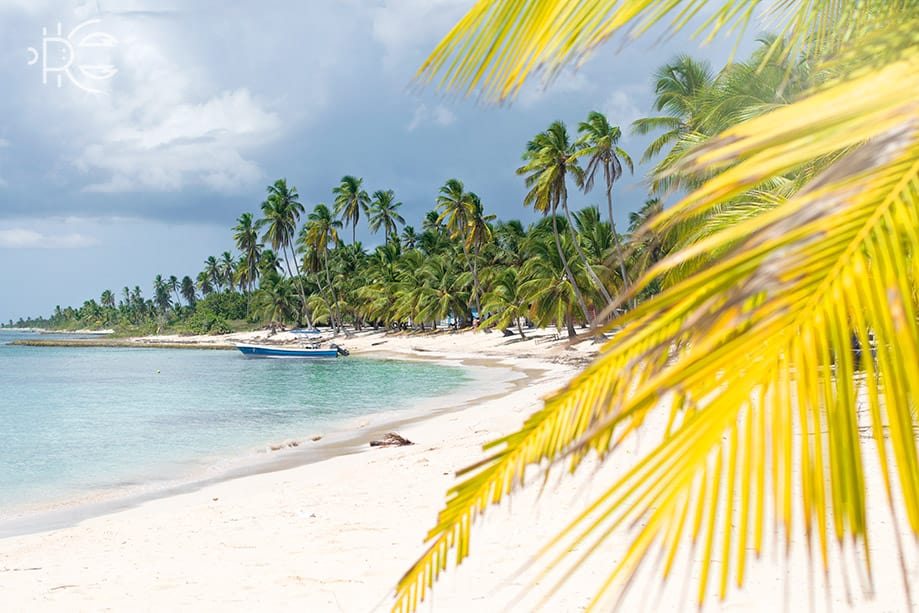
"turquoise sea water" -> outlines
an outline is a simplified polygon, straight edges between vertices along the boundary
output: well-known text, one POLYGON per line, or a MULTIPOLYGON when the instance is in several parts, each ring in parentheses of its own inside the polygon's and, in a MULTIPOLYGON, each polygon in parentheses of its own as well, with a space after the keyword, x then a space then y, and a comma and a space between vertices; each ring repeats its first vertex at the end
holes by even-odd
POLYGON ((422 400, 451 394, 474 380, 465 368, 430 363, 348 357, 318 361, 249 359, 234 351, 214 351, 118 348, 58 348, 13 346, 6 343, 29 334, 0 330, 0 516, 12 509, 47 504, 156 479, 180 479, 195 469, 258 450, 286 439, 308 437, 356 416, 406 408, 422 400))

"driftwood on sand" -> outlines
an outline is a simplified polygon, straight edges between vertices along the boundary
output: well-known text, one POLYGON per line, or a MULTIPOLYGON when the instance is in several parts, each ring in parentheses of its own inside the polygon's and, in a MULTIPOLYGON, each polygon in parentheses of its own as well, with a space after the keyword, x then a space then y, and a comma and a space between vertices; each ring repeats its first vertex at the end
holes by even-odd
POLYGON ((379 447, 400 446, 413 445, 414 443, 394 432, 390 432, 383 436, 383 438, 379 440, 373 440, 369 443, 371 447, 379 447))

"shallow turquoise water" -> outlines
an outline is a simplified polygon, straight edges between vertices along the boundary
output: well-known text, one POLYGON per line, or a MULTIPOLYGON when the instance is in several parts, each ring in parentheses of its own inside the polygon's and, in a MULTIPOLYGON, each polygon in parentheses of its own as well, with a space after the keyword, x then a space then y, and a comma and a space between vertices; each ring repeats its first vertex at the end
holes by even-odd
POLYGON ((119 348, 57 348, 12 346, 4 343, 25 334, 0 331, 0 493, 0 511, 24 505, 35 505, 140 482, 152 478, 179 478, 193 466, 250 452, 285 439, 309 436, 355 416, 406 408, 422 399, 442 396, 469 384, 473 378, 464 368, 419 362, 353 358, 312 361, 249 359, 234 351, 209 351, 119 348))

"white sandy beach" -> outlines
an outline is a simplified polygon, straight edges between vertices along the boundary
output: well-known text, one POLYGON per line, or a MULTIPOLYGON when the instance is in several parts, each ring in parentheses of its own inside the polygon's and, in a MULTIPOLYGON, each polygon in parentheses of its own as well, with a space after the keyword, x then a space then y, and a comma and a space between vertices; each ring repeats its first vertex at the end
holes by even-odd
MULTIPOLYGON (((355 354, 388 353, 406 356, 493 359, 525 368, 531 379, 507 395, 469 404, 465 409, 400 426, 398 432, 417 443, 410 447, 373 449, 291 469, 229 480, 189 493, 163 498, 51 532, 0 539, 0 609, 7 611, 116 611, 293 610, 358 612, 388 610, 396 581, 423 550, 423 537, 433 525, 455 471, 481 458, 481 445, 513 430, 538 407, 541 398, 564 384, 596 347, 587 340, 574 348, 544 339, 513 342, 497 333, 442 334, 434 337, 394 336, 365 332, 343 342, 355 354)), ((421 611, 532 611, 542 604, 545 611, 582 611, 605 572, 604 559, 584 568, 548 602, 541 603, 550 580, 523 594, 532 574, 515 574, 522 563, 562 527, 571 508, 590 500, 624 465, 616 460, 599 473, 585 465, 578 478, 557 486, 551 479, 534 509, 539 490, 532 487, 489 515, 473 534, 472 555, 458 570, 450 569, 421 611)), ((767 558, 751 566, 747 586, 721 603, 711 597, 708 610, 806 611, 811 603, 805 586, 808 572, 802 537, 790 565, 767 558)), ((865 601, 853 579, 854 610, 901 611, 906 609, 896 549, 889 533, 872 541, 876 593, 874 601, 865 601)), ((645 577, 629 593, 632 600, 622 610, 692 610, 699 564, 678 568, 676 580, 663 592, 645 577)), ((834 579, 829 597, 819 583, 813 599, 814 610, 848 610, 843 583, 834 579)), ((871 518, 880 527, 890 526, 880 485, 871 491, 871 518)), ((905 539, 910 579, 917 578, 915 540, 905 539)), ((618 550, 611 545, 605 563, 615 562, 618 550)))

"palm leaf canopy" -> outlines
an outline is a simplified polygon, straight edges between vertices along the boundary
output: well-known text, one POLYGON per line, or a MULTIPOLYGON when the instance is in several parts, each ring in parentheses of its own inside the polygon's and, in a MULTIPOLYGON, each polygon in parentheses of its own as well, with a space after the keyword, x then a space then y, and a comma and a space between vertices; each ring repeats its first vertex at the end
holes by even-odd
MULTIPOLYGON (((486 446, 491 455, 464 471, 428 536, 428 549, 400 581, 394 610, 413 610, 453 555, 458 563, 468 555, 472 520, 524 483, 528 466, 575 469, 591 451, 606 461, 655 412, 667 416, 651 447, 609 489, 574 513, 568 528, 543 550, 575 552, 575 569, 613 532, 630 535, 628 552, 613 563, 593 602, 621 593, 642 563, 657 553, 663 578, 671 575, 678 552, 699 544, 703 558, 695 599, 702 604, 716 567, 718 591, 723 598, 730 584, 743 585, 749 553, 763 551, 764 533, 804 531, 825 567, 830 547, 854 542, 870 583, 869 521, 865 495, 868 482, 881 482, 893 513, 919 535, 919 454, 915 433, 919 400, 919 205, 919 8, 909 3, 779 2, 767 8, 791 46, 812 54, 836 75, 796 102, 730 128, 683 157, 671 172, 706 177, 700 187, 648 225, 653 228, 689 219, 819 159, 830 160, 803 187, 780 204, 713 233, 659 262, 619 300, 619 305, 660 276, 703 253, 720 252, 718 259, 612 322, 617 333, 594 362, 525 422, 520 430, 486 446), (876 455, 879 474, 865 471, 865 454, 876 455), (862 429, 874 439, 870 445, 859 442, 862 429), (837 23, 849 24, 845 31, 833 33, 837 23)), ((628 0, 619 3, 506 0, 479 2, 438 48, 421 73, 444 72, 446 82, 463 91, 479 83, 487 97, 507 97, 539 66, 551 73, 627 25, 640 32, 675 10, 677 28, 702 7, 702 1, 628 0)), ((708 23, 713 30, 746 21, 760 2, 718 2, 708 23)), ((548 569, 560 564, 561 555, 546 559, 548 569)))

